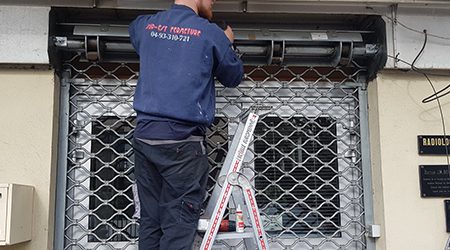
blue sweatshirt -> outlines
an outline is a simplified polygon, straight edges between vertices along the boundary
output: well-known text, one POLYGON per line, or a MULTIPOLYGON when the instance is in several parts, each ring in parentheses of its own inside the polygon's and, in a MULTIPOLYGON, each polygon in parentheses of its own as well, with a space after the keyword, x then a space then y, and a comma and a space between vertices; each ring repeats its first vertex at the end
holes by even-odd
POLYGON ((145 15, 137 17, 129 26, 130 40, 140 58, 140 73, 134 98, 134 108, 137 113, 138 126, 135 131, 144 139, 181 139, 176 136, 151 136, 152 132, 162 133, 160 126, 152 131, 152 126, 148 126, 148 121, 152 121, 156 124, 166 123, 187 126, 188 130, 197 126, 204 127, 211 125, 215 115, 215 95, 214 76, 226 87, 235 87, 240 83, 243 76, 243 64, 232 49, 232 45, 221 28, 196 14, 191 8, 183 5, 173 5, 171 9, 152 15, 145 15))

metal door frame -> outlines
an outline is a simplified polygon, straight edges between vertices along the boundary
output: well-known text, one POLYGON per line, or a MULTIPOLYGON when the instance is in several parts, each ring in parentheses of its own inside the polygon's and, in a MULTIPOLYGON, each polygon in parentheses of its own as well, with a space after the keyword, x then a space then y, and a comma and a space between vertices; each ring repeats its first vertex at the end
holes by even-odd
MULTIPOLYGON (((54 249, 64 249, 65 227, 65 219, 66 213, 65 209, 66 203, 67 154, 68 150, 69 118, 69 106, 70 93, 69 95, 71 81, 70 72, 66 71, 62 73, 60 93, 59 136, 58 159, 56 190, 55 229, 54 249)), ((361 154, 363 183, 364 205, 364 219, 367 233, 367 227, 372 224, 374 220, 373 208, 372 177, 370 159, 369 129, 368 116, 368 107, 367 84, 364 83, 358 86, 359 100, 359 109, 361 136, 361 154)), ((371 250, 375 250, 375 239, 368 237, 366 232, 366 249, 371 250)))

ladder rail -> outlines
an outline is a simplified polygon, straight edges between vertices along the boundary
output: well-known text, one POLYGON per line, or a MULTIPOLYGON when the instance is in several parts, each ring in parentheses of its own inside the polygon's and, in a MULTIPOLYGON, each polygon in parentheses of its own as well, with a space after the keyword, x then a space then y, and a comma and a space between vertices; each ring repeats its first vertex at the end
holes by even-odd
MULTIPOLYGON (((227 172, 227 178, 232 173, 236 173, 240 171, 242 164, 256 126, 259 117, 256 113, 250 112, 248 116, 242 131, 238 131, 237 135, 239 139, 236 145, 234 145, 232 154, 227 155, 226 162, 221 172, 227 172), (231 162, 227 162, 231 157, 231 162)), ((223 218, 224 213, 227 206, 234 186, 230 182, 226 177, 224 183, 220 191, 220 195, 216 198, 216 196, 212 196, 208 205, 209 206, 215 205, 210 222, 204 236, 200 249, 203 250, 210 250, 212 247, 218 232, 219 226, 223 218), (212 202, 210 201, 219 201, 218 203, 212 202)), ((217 183, 214 191, 218 188, 217 183)), ((254 237, 257 237, 256 233, 254 237)))
MULTIPOLYGON (((220 172, 218 176, 220 178, 221 176, 225 176, 228 174, 232 164, 233 159, 236 154, 238 147, 240 144, 240 140, 233 140, 231 144, 230 148, 223 164, 220 172)), ((220 195, 221 191, 221 189, 224 185, 224 183, 220 184, 218 179, 216 183, 210 198, 210 200, 217 201, 220 195)), ((209 202, 202 217, 211 218, 212 215, 214 210, 215 205, 213 202, 209 202)), ((244 130, 245 124, 246 123, 240 122, 239 123, 235 136, 242 135, 244 130)))
POLYGON ((241 187, 244 194, 245 201, 249 216, 252 222, 252 226, 257 244, 258 244, 258 249, 263 250, 268 250, 268 243, 267 239, 260 214, 257 205, 255 196, 252 188, 248 179, 244 177, 244 184, 238 180, 239 184, 241 187))

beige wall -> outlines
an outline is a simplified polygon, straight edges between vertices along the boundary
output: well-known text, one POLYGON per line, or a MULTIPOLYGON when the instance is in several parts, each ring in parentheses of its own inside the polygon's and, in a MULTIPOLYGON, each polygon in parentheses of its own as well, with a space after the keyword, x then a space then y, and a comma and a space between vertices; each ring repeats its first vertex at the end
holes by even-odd
POLYGON ((17 183, 35 186, 33 213, 32 241, 8 247, 0 247, 3 250, 41 250, 52 249, 54 202, 54 184, 55 179, 57 127, 58 104, 56 98, 59 93, 55 83, 53 71, 47 70, 22 70, 0 69, 0 115, 1 119, 0 140, 0 183, 17 183))
MULTIPOLYGON (((372 159, 373 175, 375 194, 374 198, 376 223, 383 225, 382 238, 378 240, 377 249, 400 250, 442 250, 449 235, 446 231, 443 198, 430 198, 424 199, 420 197, 418 170, 419 164, 446 164, 445 156, 418 156, 417 135, 424 134, 443 134, 441 120, 438 107, 435 102, 426 104, 421 103, 422 99, 433 92, 427 80, 421 75, 396 71, 385 72, 379 74, 378 79, 369 85, 369 107, 372 159)), ((445 118, 447 134, 450 132, 450 96, 446 96, 441 101, 445 118)), ((446 78, 431 77, 436 89, 440 89, 450 83, 450 77, 446 78)))

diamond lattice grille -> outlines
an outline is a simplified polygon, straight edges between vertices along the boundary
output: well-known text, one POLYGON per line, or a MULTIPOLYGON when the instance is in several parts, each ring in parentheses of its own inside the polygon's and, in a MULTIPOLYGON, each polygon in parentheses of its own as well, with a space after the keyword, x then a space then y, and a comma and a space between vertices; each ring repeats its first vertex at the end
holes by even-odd
MULTIPOLYGON (((211 192, 237 126, 237 117, 254 104, 269 107, 270 111, 261 117, 244 164, 244 170, 253 183, 266 230, 272 249, 365 249, 365 237, 362 172, 360 147, 361 141, 359 121, 358 78, 366 70, 356 65, 344 68, 286 67, 279 66, 247 67, 244 82, 237 89, 226 89, 217 84, 216 93, 217 101, 216 118, 207 135, 208 151, 211 168, 207 191, 211 192)), ((133 218, 134 210, 131 185, 134 181, 131 140, 135 123, 135 114, 132 108, 133 93, 138 75, 138 65, 124 63, 112 64, 84 63, 75 57, 63 65, 71 72, 69 104, 70 108, 68 141, 65 231, 65 249, 137 249, 137 237, 138 221, 133 218)), ((223 246, 230 248, 243 247, 243 242, 222 242, 223 246)))

